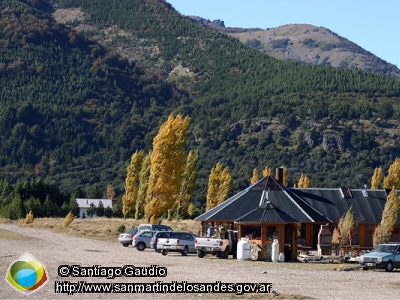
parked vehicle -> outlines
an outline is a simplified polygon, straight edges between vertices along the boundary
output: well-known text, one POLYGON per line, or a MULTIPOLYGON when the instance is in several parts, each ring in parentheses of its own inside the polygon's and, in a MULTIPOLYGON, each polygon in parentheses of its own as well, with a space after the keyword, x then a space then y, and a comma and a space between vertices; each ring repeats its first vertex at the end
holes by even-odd
POLYGON ((156 231, 148 230, 144 230, 146 231, 140 231, 133 237, 132 242, 132 246, 137 248, 137 250, 142 251, 146 249, 146 248, 150 248, 150 242, 152 237, 156 231))
POLYGON ((400 268, 400 243, 384 243, 386 244, 381 244, 376 247, 369 253, 367 253, 361 256, 359 262, 363 269, 385 269, 385 271, 390 272, 395 268, 400 268))
POLYGON ((237 252, 237 231, 231 230, 227 230, 224 228, 219 228, 209 227, 208 230, 208 237, 197 237, 195 240, 195 248, 197 252, 199 258, 203 258, 207 254, 211 254, 223 258, 227 258, 231 253, 235 259, 236 258, 237 252))
POLYGON ((158 250, 157 247, 158 239, 161 238, 165 238, 170 237, 173 232, 174 231, 157 231, 153 236, 150 242, 150 247, 156 251, 157 252, 161 252, 161 250, 158 250))
POLYGON ((165 225, 151 224, 140 224, 138 228, 139 231, 149 230, 158 231, 173 231, 171 227, 165 225))
POLYGON ((194 241, 195 241, 196 235, 186 232, 172 232, 170 236, 163 238, 159 238, 157 244, 157 250, 161 251, 162 255, 166 255, 170 252, 179 252, 183 255, 181 256, 185 256, 189 253, 196 253, 194 241))
POLYGON ((121 233, 118 238, 118 241, 125 247, 126 247, 132 244, 132 240, 134 235, 138 232, 138 230, 137 228, 133 228, 131 229, 125 233, 121 233))

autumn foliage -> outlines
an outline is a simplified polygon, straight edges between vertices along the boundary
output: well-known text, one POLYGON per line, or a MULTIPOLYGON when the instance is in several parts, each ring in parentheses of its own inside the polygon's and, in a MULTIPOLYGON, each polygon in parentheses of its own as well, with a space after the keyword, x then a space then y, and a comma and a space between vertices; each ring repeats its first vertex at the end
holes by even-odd
POLYGON ((208 184, 207 197, 206 211, 207 211, 221 203, 226 200, 229 193, 232 187, 232 177, 229 171, 229 168, 227 167, 223 169, 223 166, 219 161, 214 168, 212 168, 209 178, 208 184))

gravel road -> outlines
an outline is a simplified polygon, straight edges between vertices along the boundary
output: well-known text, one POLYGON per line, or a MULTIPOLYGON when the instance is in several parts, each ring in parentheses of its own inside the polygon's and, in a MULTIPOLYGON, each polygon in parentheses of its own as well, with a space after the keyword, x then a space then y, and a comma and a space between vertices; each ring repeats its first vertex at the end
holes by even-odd
MULTIPOLYGON (((173 253, 163 256, 153 250, 147 249, 141 252, 131 247, 124 247, 116 241, 112 242, 100 241, 31 228, 24 228, 16 225, 0 224, 1 229, 32 237, 26 240, 0 239, 0 299, 62 299, 67 298, 86 299, 125 299, 133 296, 125 294, 76 294, 72 295, 55 293, 55 282, 68 280, 75 283, 81 281, 93 283, 152 283, 159 281, 166 283, 186 281, 190 283, 214 283, 218 281, 225 283, 272 283, 272 289, 278 293, 280 298, 292 298, 299 297, 319 299, 391 299, 398 298, 400 294, 400 269, 390 273, 382 271, 338 271, 333 264, 323 270, 315 265, 303 263, 279 263, 244 261, 239 261, 231 258, 227 260, 215 258, 211 256, 201 259, 194 255, 184 257, 177 253, 173 253), (30 253, 45 266, 50 281, 36 292, 27 297, 12 289, 4 280, 6 272, 10 264, 26 252, 30 253), (58 277, 58 269, 59 265, 79 265, 83 267, 91 267, 98 265, 105 267, 122 267, 126 265, 134 265, 135 267, 158 266, 167 268, 167 276, 162 278, 140 277, 120 277, 113 279, 98 277, 85 278, 81 277, 58 277)), ((163 294, 159 293, 134 295, 140 299, 190 299, 249 298, 264 299, 269 297, 273 298, 273 294, 264 295, 248 293, 237 297, 234 293, 214 294, 209 294, 202 292, 188 294, 163 294)))

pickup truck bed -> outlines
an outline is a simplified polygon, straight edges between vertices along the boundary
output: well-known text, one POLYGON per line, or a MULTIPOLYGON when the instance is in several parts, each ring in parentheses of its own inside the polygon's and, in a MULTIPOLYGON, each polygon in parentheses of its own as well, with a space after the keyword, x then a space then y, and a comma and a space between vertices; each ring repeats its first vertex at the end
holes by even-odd
POLYGON ((214 233, 212 233, 212 237, 197 237, 195 241, 195 246, 199 258, 203 258, 207 254, 211 254, 223 258, 227 258, 231 253, 235 259, 236 258, 237 252, 237 231, 230 230, 226 230, 221 233, 217 228, 213 228, 215 229, 210 231, 214 233))
POLYGON ((185 256, 189 253, 196 253, 196 250, 194 246, 194 242, 196 237, 194 234, 185 232, 173 232, 169 238, 159 238, 157 244, 157 250, 161 252, 163 255, 167 255, 169 251, 170 252, 179 252, 183 255, 181 256, 185 256))

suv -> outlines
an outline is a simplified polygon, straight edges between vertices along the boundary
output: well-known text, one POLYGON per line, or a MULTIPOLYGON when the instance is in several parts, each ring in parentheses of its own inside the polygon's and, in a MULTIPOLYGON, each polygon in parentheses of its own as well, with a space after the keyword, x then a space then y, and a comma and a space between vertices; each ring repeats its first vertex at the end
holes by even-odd
POLYGON ((379 269, 385 269, 385 271, 390 272, 395 268, 400 268, 400 243, 384 243, 386 244, 381 244, 376 247, 369 253, 360 256, 359 264, 366 270, 370 268, 379 269))
POLYGON ((165 225, 151 224, 140 224, 138 228, 139 231, 149 230, 156 231, 173 231, 171 227, 165 225))

